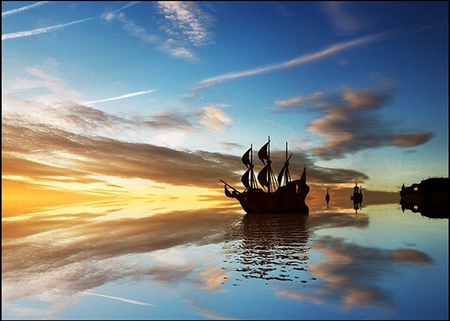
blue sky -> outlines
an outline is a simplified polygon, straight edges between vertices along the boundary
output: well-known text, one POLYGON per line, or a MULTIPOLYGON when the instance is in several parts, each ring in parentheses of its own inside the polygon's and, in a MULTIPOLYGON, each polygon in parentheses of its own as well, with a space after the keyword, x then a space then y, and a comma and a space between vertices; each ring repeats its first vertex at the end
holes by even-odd
POLYGON ((292 154, 291 171, 294 177, 307 163, 309 184, 320 186, 352 185, 356 178, 369 190, 397 192, 402 184, 409 185, 427 177, 448 177, 448 2, 419 2, 175 2, 15 2, 3 1, 2 9, 2 178, 48 187, 108 190, 125 190, 147 188, 149 183, 221 189, 220 178, 239 185, 239 171, 245 169, 239 158, 252 145, 256 151, 270 137, 272 154, 281 169, 286 141, 292 154))

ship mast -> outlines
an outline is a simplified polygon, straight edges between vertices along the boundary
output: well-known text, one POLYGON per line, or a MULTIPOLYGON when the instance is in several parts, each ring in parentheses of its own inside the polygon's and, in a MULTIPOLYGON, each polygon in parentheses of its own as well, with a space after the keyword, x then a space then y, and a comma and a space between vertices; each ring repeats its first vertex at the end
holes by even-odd
POLYGON ((259 172, 257 177, 260 184, 266 187, 268 192, 270 193, 272 189, 272 183, 278 187, 278 183, 276 178, 271 167, 270 152, 270 135, 268 141, 258 152, 258 156, 263 163, 265 165, 263 169, 259 172))
POLYGON ((271 190, 271 170, 270 149, 270 136, 268 136, 268 143, 267 147, 268 155, 268 160, 267 162, 269 167, 268 174, 268 191, 270 194, 271 190))
POLYGON ((257 183, 254 172, 253 155, 253 149, 251 144, 250 150, 249 148, 244 154, 241 159, 243 163, 247 168, 247 171, 242 175, 241 180, 241 181, 246 188, 249 189, 257 188, 257 183))
POLYGON ((278 186, 285 186, 291 181, 289 169, 289 161, 292 156, 292 152, 288 158, 288 144, 286 141, 286 150, 285 161, 284 165, 278 175, 278 186))
POLYGON ((252 189, 256 187, 256 181, 253 169, 253 156, 252 143, 251 146, 250 161, 251 165, 250 180, 250 185, 252 189))

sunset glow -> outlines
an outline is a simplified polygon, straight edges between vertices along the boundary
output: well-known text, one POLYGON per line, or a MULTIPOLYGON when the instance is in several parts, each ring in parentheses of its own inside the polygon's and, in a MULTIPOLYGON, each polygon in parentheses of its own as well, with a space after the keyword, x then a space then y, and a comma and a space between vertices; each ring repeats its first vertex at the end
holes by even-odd
MULTIPOLYGON (((422 234, 413 239, 406 231, 410 223, 399 206, 401 188, 429 178, 449 177, 448 146, 448 2, 425 1, 398 2, 294 1, 199 2, 183 1, 2 1, 2 301, 6 319, 112 318, 110 306, 118 307, 120 313, 138 319, 254 319, 255 302, 269 302, 264 295, 274 296, 280 305, 264 317, 296 319, 299 311, 314 311, 301 317, 356 319, 360 318, 407 319, 417 314, 408 307, 393 313, 394 298, 408 303, 414 285, 405 282, 391 290, 393 275, 414 279, 443 272, 445 221, 419 229, 417 216, 411 222, 411 233, 422 234), (286 233, 276 219, 264 223, 245 221, 245 207, 223 189, 225 185, 243 194, 248 184, 240 178, 251 167, 257 174, 269 163, 276 176, 288 166, 291 180, 299 179, 306 168, 306 207, 311 218, 295 219, 286 233), (223 295, 235 294, 234 300, 252 298, 238 314, 217 305, 223 295), (362 189, 364 200, 362 209, 351 201, 355 184, 362 189), (270 140, 270 160, 258 158, 258 150, 270 140), (255 275, 269 277, 266 285, 249 280, 255 275), (252 148, 252 165, 242 155, 252 148), (402 275, 395 264, 410 264, 402 275), (379 277, 385 285, 365 284, 379 277), (407 284, 405 296, 395 296, 407 284), (253 283, 252 297, 246 286, 253 283)), ((283 196, 282 202, 270 202, 277 212, 293 199, 283 196)), ((442 305, 433 310, 425 317, 442 316, 442 305)), ((301 186, 288 185, 298 197, 301 186)), ((446 284, 435 277, 428 284, 446 284)), ((276 180, 269 180, 268 186, 276 186, 276 180)))

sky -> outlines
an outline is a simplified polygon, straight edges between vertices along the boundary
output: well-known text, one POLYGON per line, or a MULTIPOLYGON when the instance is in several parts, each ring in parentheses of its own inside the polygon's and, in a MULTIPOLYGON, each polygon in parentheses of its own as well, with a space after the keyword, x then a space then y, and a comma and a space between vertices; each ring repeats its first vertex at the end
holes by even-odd
POLYGON ((292 178, 299 176, 306 164, 311 197, 323 197, 328 186, 332 193, 343 189, 349 196, 356 180, 367 191, 397 193, 403 184, 411 185, 429 177, 448 177, 448 2, 419 1, 409 2, 288 2, 278 1, 206 2, 46 1, 36 2, 2 1, 2 187, 3 201, 12 204, 27 202, 53 203, 115 197, 142 197, 169 202, 174 200, 224 199, 222 179, 241 190, 240 175, 246 170, 240 158, 252 146, 256 171, 263 167, 256 153, 270 138, 274 172, 282 168, 288 143, 292 178))

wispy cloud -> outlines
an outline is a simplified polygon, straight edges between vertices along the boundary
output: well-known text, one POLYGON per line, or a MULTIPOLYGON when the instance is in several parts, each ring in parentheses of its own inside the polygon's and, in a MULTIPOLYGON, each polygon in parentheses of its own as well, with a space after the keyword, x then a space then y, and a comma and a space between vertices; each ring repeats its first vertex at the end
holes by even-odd
POLYGON ((160 29, 166 34, 162 36, 149 33, 145 28, 138 25, 132 20, 126 16, 123 12, 116 13, 124 8, 114 11, 108 12, 102 15, 102 19, 109 21, 117 20, 123 25, 123 29, 133 36, 147 43, 153 43, 161 50, 168 53, 174 57, 186 59, 195 59, 196 55, 193 48, 209 44, 213 36, 212 32, 208 29, 212 22, 213 18, 202 10, 199 5, 194 2, 184 1, 160 1, 162 2, 154 2, 163 18, 159 23, 160 29))
POLYGON ((169 25, 164 26, 165 31, 172 39, 177 38, 180 34, 196 47, 210 42, 212 34, 207 28, 211 21, 211 16, 205 13, 195 2, 185 1, 158 1, 158 7, 161 11, 169 25))
POLYGON ((116 300, 123 302, 137 305, 141 305, 146 306, 155 307, 155 305, 148 303, 143 302, 129 299, 114 296, 99 294, 95 293, 86 291, 82 291, 81 293, 87 295, 102 297, 104 298, 116 300))
MULTIPOLYGON (((236 171, 242 170, 242 164, 239 156, 202 151, 183 151, 151 144, 127 142, 126 138, 130 131, 141 131, 148 134, 145 130, 164 130, 164 139, 175 130, 196 130, 189 120, 196 115, 188 115, 170 113, 155 115, 149 120, 131 117, 127 119, 103 112, 94 108, 75 104, 71 106, 53 108, 49 106, 13 99, 4 94, 3 98, 2 131, 3 140, 2 147, 2 167, 4 175, 30 177, 36 182, 46 182, 50 178, 55 180, 66 179, 69 174, 73 181, 82 184, 91 184, 93 176, 104 177, 120 177, 132 179, 138 178, 166 184, 182 186, 196 186, 208 188, 217 188, 219 180, 223 179, 232 184, 240 184, 236 171), (106 167, 104 159, 109 159, 106 167), (120 151, 120 153, 111 153, 111 151, 120 151), (34 161, 31 166, 28 161, 34 161)), ((299 152, 291 162, 292 168, 302 168, 305 162, 309 164, 308 171, 316 181, 325 180, 339 183, 351 181, 355 177, 365 177, 364 174, 349 170, 333 170, 332 175, 329 169, 316 167, 304 154, 299 152)), ((283 162, 284 152, 273 151, 273 162, 283 162)), ((217 123, 209 115, 210 126, 217 123)))
POLYGON ((299 96, 293 97, 286 99, 277 99, 275 103, 278 107, 283 108, 295 107, 312 103, 315 103, 319 101, 323 98, 324 94, 324 93, 320 92, 316 92, 309 96, 299 96))
POLYGON ((319 3, 331 20, 331 24, 338 33, 349 34, 360 30, 364 25, 363 21, 362 21, 353 15, 349 12, 347 6, 352 4, 351 2, 341 1, 326 1, 319 3))
POLYGON ((43 5, 48 3, 51 1, 42 1, 31 5, 25 6, 20 8, 7 11, 6 12, 2 12, 2 18, 18 13, 43 5))
POLYGON ((9 83, 4 85, 4 93, 14 93, 26 91, 32 91, 39 88, 44 90, 38 93, 34 93, 32 100, 46 103, 51 102, 69 100, 77 100, 79 96, 78 93, 68 88, 63 80, 42 70, 42 69, 32 67, 28 67, 25 71, 31 77, 18 77, 9 83))
POLYGON ((123 29, 127 31, 131 35, 138 38, 142 41, 149 43, 153 43, 158 41, 158 37, 154 35, 147 32, 144 28, 137 25, 132 21, 126 17, 126 15, 122 12, 116 13, 125 8, 121 8, 121 9, 105 13, 100 17, 106 21, 111 21, 116 20, 123 24, 123 29))
MULTIPOLYGON (((160 29, 165 33, 164 37, 149 33, 145 28, 138 25, 126 16, 122 11, 140 2, 134 1, 125 5, 118 9, 105 12, 99 16, 102 20, 109 21, 116 20, 120 22, 125 30, 131 35, 147 43, 152 43, 157 45, 160 50, 164 51, 177 58, 196 59, 196 55, 193 50, 193 48, 206 45, 212 42, 213 34, 209 29, 213 21, 213 17, 207 13, 195 2, 183 1, 168 1, 154 2, 163 18, 160 24, 160 29)), ((2 41, 12 39, 33 36, 57 30, 79 23, 94 19, 95 17, 79 20, 63 24, 31 30, 17 32, 2 35, 2 41)), ((44 1, 28 6, 2 13, 2 18, 17 13, 48 3, 48 1, 44 1)))
POLYGON ((62 129, 80 133, 80 129, 86 134, 107 130, 102 135, 114 137, 114 130, 120 129, 121 134, 147 129, 158 130, 172 131, 196 131, 197 124, 214 132, 226 129, 232 122, 230 118, 222 109, 226 105, 210 104, 189 112, 173 110, 157 113, 153 115, 131 115, 127 118, 120 117, 105 113, 97 109, 89 107, 96 104, 135 97, 152 93, 157 90, 139 91, 102 99, 88 101, 78 104, 73 101, 80 101, 78 93, 68 88, 62 80, 37 68, 26 68, 29 77, 17 78, 11 83, 4 86, 4 92, 10 94, 3 94, 5 117, 13 113, 20 113, 25 112, 33 115, 34 120, 46 123, 51 122, 55 124, 54 120, 58 118, 58 124, 62 129), (30 100, 19 99, 12 96, 18 92, 32 93, 30 100))
POLYGON ((53 31, 60 29, 62 29, 69 26, 87 21, 94 19, 94 17, 90 17, 92 18, 88 18, 75 21, 63 24, 48 27, 40 28, 32 30, 24 31, 13 33, 6 34, 2 35, 2 41, 12 39, 26 37, 37 35, 53 31))
POLYGON ((429 131, 417 131, 419 132, 405 133, 394 133, 392 136, 391 140, 393 144, 399 147, 414 147, 419 145, 424 144, 430 140, 433 136, 433 134, 429 131))
POLYGON ((113 11, 111 12, 118 12, 130 7, 134 5, 139 3, 141 1, 134 1, 120 8, 113 11))
MULTIPOLYGON (((226 105, 214 104, 206 105, 190 112, 167 111, 150 115, 135 115, 119 116, 91 107, 75 103, 66 99, 72 95, 77 101, 77 93, 70 90, 57 78, 35 68, 27 70, 33 77, 30 82, 19 78, 13 89, 20 90, 47 89, 52 95, 56 94, 64 98, 63 103, 59 100, 53 103, 36 102, 34 97, 30 100, 18 98, 7 93, 10 88, 2 95, 2 129, 3 143, 2 168, 5 175, 28 177, 33 177, 34 183, 41 183, 50 180, 65 181, 69 175, 75 184, 92 184, 94 175, 97 183, 101 183, 102 177, 121 177, 125 179, 142 179, 167 184, 182 186, 196 186, 208 188, 217 188, 219 180, 223 179, 232 184, 240 184, 239 177, 234 174, 242 169, 242 164, 239 156, 201 151, 186 151, 171 149, 182 146, 180 142, 172 145, 168 143, 172 134, 184 134, 208 135, 198 130, 198 124, 212 131, 222 130, 231 124, 231 120, 223 110, 226 105), (134 141, 137 134, 141 137, 151 137, 152 143, 139 143, 134 141), (108 166, 104 164, 104 159, 109 159, 108 166), (111 154, 112 150, 121 152, 111 154), (201 171, 204 175, 198 176, 201 171)), ((292 168, 303 168, 304 163, 308 163, 308 171, 316 181, 326 180, 338 183, 351 181, 355 177, 365 177, 365 175, 351 170, 332 170, 318 167, 302 152, 298 152, 291 162, 292 168)), ((284 162, 284 153, 273 150, 273 162, 284 162)), ((151 90, 135 92, 98 101, 131 97, 151 90)))
POLYGON ((323 117, 312 120, 308 126, 308 131, 324 138, 325 142, 313 149, 316 155, 324 159, 340 158, 351 152, 383 146, 414 147, 428 142, 433 136, 432 131, 420 131, 410 132, 401 130, 395 121, 381 117, 377 112, 390 101, 394 93, 393 88, 381 89, 367 89, 347 88, 335 95, 327 94, 320 92, 314 93, 309 96, 299 96, 286 99, 277 99, 276 104, 279 111, 289 109, 298 109, 307 106, 314 106, 324 113, 323 117))
MULTIPOLYGON (((48 27, 40 28, 32 30, 24 31, 2 35, 2 41, 5 40, 26 37, 37 35, 53 31, 60 29, 65 28, 72 25, 88 21, 93 19, 97 17, 91 17, 89 18, 83 19, 63 24, 48 27)), ((2 13, 2 17, 16 13, 22 12, 31 8, 45 4, 50 1, 43 1, 45 2, 40 2, 32 5, 9 11, 2 13)), ((118 12, 134 5, 139 2, 134 1, 116 10, 111 12, 118 12)))
POLYGON ((247 77, 283 69, 287 69, 295 67, 299 65, 316 61, 323 59, 342 51, 361 45, 380 40, 384 38, 386 34, 381 33, 362 37, 348 41, 335 44, 317 52, 301 56, 291 60, 281 63, 252 69, 240 72, 226 74, 205 79, 201 81, 194 87, 193 91, 197 91, 217 84, 226 81, 240 78, 247 77))
POLYGON ((218 106, 214 105, 210 105, 197 110, 197 114, 199 118, 199 123, 208 129, 212 131, 220 131, 226 129, 230 125, 232 121, 230 117, 221 110, 218 106))
POLYGON ((146 91, 142 91, 126 94, 120 96, 104 99, 95 101, 85 102, 82 104, 86 105, 90 105, 105 102, 123 99, 129 98, 137 96, 151 93, 155 91, 156 90, 148 90, 146 91))

